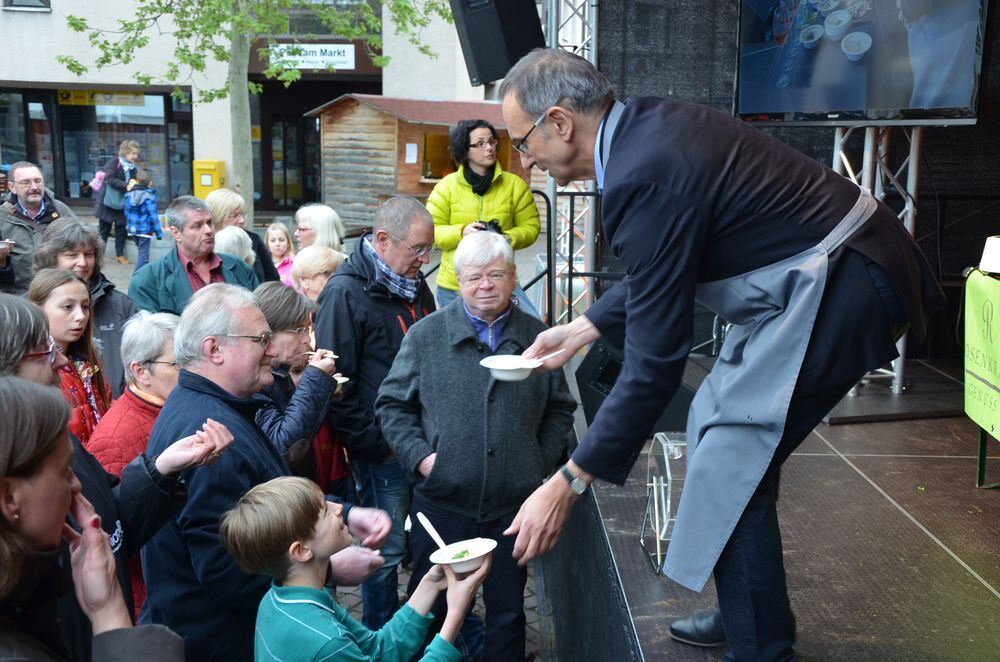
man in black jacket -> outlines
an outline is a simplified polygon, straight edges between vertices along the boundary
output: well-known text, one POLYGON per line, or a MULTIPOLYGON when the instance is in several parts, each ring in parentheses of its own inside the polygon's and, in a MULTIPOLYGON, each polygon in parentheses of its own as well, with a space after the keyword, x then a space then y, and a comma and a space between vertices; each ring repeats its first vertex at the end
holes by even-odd
POLYGON ((391 367, 407 329, 435 309, 433 298, 420 270, 433 247, 433 221, 423 205, 411 197, 395 197, 386 202, 376 215, 372 232, 362 237, 353 253, 330 279, 319 296, 315 327, 317 347, 330 348, 337 356, 338 371, 351 380, 345 384, 343 396, 330 420, 337 428, 348 451, 360 505, 385 510, 393 518, 393 528, 381 551, 386 563, 362 585, 364 625, 375 630, 386 623, 398 606, 397 568, 406 551, 403 524, 408 511, 410 494, 407 475, 392 453, 376 421, 373 410, 379 387, 391 367))

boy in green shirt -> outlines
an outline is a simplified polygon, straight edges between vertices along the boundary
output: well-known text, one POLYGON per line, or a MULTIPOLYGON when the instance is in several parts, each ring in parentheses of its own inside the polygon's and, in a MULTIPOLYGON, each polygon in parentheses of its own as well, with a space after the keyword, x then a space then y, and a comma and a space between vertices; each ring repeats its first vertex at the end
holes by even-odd
POLYGON ((252 488, 223 516, 218 539, 243 570, 274 577, 272 586, 259 605, 256 623, 255 660, 407 661, 418 653, 433 617, 428 613, 440 590, 447 588, 448 613, 441 631, 426 648, 422 660, 457 661, 462 657, 453 642, 480 584, 489 572, 491 560, 488 556, 477 571, 459 580, 450 567, 432 566, 406 603, 380 631, 370 631, 354 619, 323 589, 331 556, 354 542, 342 519, 342 505, 326 501, 318 486, 304 478, 280 477, 252 488))

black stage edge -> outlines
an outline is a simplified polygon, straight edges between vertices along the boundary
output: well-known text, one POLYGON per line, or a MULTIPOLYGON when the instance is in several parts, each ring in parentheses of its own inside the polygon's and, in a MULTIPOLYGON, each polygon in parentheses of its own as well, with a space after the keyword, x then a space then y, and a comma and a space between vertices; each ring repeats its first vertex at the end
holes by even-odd
MULTIPOLYGON (((1000 490, 975 489, 977 427, 963 417, 819 426, 784 465, 779 510, 791 603, 798 622, 797 654, 802 661, 853 660, 995 660, 1000 644, 1000 490)), ((645 500, 646 457, 643 453, 624 488, 598 483, 592 496, 577 506, 561 543, 541 563, 553 610, 559 660, 721 660, 725 649, 697 649, 669 640, 668 625, 673 618, 715 605, 714 586, 697 595, 656 574, 637 541, 645 500)), ((991 443, 987 482, 1000 478, 1000 448, 991 443)), ((690 360, 684 381, 705 374, 706 368, 690 360)))

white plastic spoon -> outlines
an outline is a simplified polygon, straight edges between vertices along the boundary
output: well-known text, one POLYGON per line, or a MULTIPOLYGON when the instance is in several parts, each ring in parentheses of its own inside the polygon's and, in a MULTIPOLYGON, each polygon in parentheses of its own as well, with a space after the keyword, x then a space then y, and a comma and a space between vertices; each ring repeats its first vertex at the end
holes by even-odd
POLYGON ((443 549, 447 546, 428 518, 421 512, 417 512, 416 517, 435 542, 438 544, 439 548, 443 549))
POLYGON ((533 367, 540 367, 546 360, 559 354, 563 352, 566 348, 562 348, 541 357, 535 358, 526 358, 522 357, 525 362, 533 367))

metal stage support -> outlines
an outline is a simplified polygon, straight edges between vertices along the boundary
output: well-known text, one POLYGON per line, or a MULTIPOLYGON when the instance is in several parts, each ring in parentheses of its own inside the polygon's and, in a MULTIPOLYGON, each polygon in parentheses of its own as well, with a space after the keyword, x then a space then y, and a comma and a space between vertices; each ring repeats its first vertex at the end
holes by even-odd
MULTIPOLYGON (((847 176, 857 184, 869 190, 878 200, 884 200, 889 187, 903 196, 904 206, 897 215, 911 236, 915 236, 920 159, 923 135, 921 127, 897 127, 894 131, 901 132, 908 142, 907 157, 894 169, 889 163, 893 127, 837 127, 835 133, 832 168, 839 174, 847 176), (860 172, 853 167, 844 147, 855 131, 865 133, 860 172), (901 181, 905 170, 906 177, 905 186, 901 181)), ((891 380, 892 394, 902 394, 905 390, 905 362, 907 354, 907 336, 905 335, 896 343, 899 356, 892 364, 892 370, 880 369, 870 373, 861 381, 891 380)))
MULTIPOLYGON (((597 232, 596 193, 594 182, 574 182, 565 187, 558 187, 552 177, 547 177, 546 192, 552 208, 549 216, 548 243, 547 284, 548 320, 551 325, 567 322, 587 308, 593 299, 593 277, 584 275, 593 273, 597 232), (574 288, 574 282, 586 278, 587 288, 574 288)), ((567 50, 581 56, 597 66, 597 25, 598 0, 547 0, 543 4, 543 22, 548 46, 567 50)))

